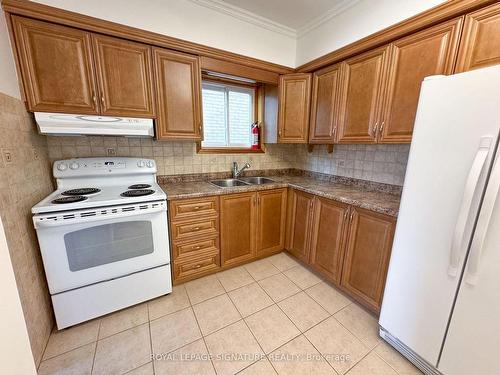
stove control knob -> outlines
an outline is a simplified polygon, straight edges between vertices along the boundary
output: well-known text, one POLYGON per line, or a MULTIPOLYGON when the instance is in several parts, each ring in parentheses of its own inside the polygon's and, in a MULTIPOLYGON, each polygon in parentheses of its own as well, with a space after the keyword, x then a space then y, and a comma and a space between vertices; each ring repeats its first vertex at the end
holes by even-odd
POLYGON ((75 170, 79 168, 79 164, 75 162, 73 162, 70 166, 71 169, 75 170))
POLYGON ((68 167, 66 163, 61 163, 57 165, 57 169, 60 171, 65 171, 68 167))
POLYGON ((147 163, 147 167, 151 168, 154 167, 154 162, 151 160, 150 159, 147 163))
POLYGON ((137 166, 141 168, 145 166, 145 162, 143 160, 139 160, 141 161, 138 161, 137 166))

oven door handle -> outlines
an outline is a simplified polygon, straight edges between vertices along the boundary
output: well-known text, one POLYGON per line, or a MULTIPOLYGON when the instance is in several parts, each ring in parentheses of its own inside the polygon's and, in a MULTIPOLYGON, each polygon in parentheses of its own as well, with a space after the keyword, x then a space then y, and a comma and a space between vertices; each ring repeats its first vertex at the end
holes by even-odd
POLYGON ((56 215, 61 219, 47 219, 43 217, 33 216, 34 225, 36 229, 41 228, 56 227, 68 225, 105 221, 115 219, 142 215, 156 213, 166 211, 166 206, 163 204, 157 207, 145 209, 137 209, 128 211, 124 211, 108 214, 101 214, 99 209, 94 211, 97 213, 93 216, 81 216, 81 214, 73 218, 68 218, 64 219, 62 215, 56 215))

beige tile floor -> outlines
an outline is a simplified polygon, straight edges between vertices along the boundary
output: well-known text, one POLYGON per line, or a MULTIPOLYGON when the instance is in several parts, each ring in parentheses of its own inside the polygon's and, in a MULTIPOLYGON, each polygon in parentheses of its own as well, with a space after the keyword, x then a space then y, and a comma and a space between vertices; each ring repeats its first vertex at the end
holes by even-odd
POLYGON ((281 253, 252 263, 174 287, 172 294, 52 334, 47 345, 38 374, 69 374, 73 375, 98 374, 162 375, 167 374, 246 374, 265 374, 400 375, 421 374, 418 370, 378 337, 376 318, 285 253, 281 253))

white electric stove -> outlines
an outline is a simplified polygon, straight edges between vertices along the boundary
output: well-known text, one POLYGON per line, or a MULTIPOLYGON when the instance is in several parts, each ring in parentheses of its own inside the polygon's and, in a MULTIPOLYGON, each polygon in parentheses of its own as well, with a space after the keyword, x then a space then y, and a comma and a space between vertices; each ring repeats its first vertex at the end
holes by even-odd
POLYGON ((64 328, 168 293, 172 290, 168 233, 166 195, 156 182, 156 166, 153 160, 133 158, 117 158, 85 158, 56 161, 53 166, 53 173, 57 183, 57 190, 33 207, 33 221, 36 229, 58 328, 64 328))

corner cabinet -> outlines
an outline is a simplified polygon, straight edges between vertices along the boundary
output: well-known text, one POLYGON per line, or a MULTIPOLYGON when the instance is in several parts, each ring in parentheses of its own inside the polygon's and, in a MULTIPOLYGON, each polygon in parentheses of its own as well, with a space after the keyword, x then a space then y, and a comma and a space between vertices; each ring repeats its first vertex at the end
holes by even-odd
POLYGON ((411 142, 421 85, 425 77, 439 74, 444 75, 452 75, 458 50, 460 32, 463 20, 458 18, 414 34, 399 40, 391 44, 391 58, 389 70, 387 89, 385 95, 384 113, 377 129, 378 143, 407 143, 411 142))
POLYGON ((278 123, 278 143, 307 143, 309 130, 310 103, 311 87, 311 74, 307 73, 298 73, 296 74, 289 74, 280 76, 279 83, 278 123))
POLYGON ((91 33, 80 30, 17 16, 12 16, 12 23, 19 65, 29 111, 64 112, 86 114, 98 114, 99 110, 97 99, 97 87, 93 59, 91 33))
POLYGON ((471 70, 490 66, 500 64, 500 4, 497 3, 466 15, 457 65, 456 72, 463 72, 471 70))
POLYGON ((156 81, 156 87, 158 106, 156 126, 157 134, 157 139, 202 140, 201 84, 201 71, 199 57, 158 48, 153 48, 154 69, 156 81))
POLYGON ((309 136, 309 143, 314 144, 331 144, 335 142, 337 133, 338 126, 340 79, 340 65, 338 64, 313 73, 310 125, 309 136))
POLYGON ((348 239, 346 244, 341 283, 341 287, 350 293, 353 297, 376 312, 380 311, 392 246, 396 219, 388 216, 357 208, 351 208, 349 219, 348 239))
POLYGON ((288 202, 287 235, 287 248, 290 253, 304 262, 309 262, 310 246, 310 238, 313 225, 313 214, 314 196, 311 194, 292 189, 289 194, 288 202))

